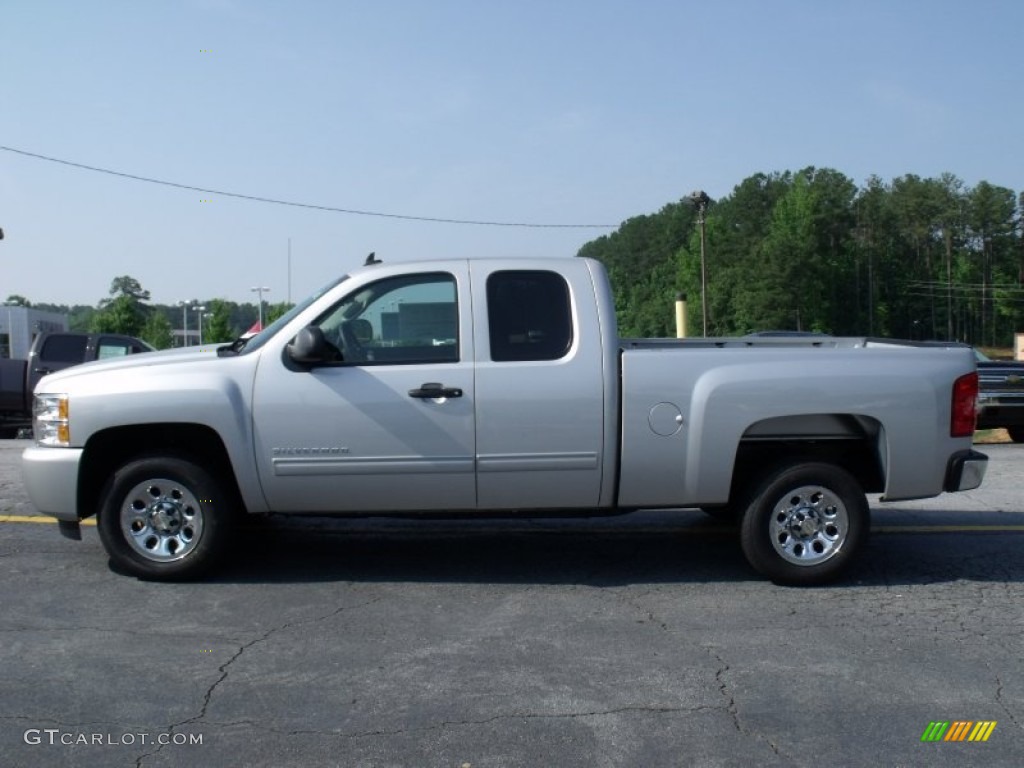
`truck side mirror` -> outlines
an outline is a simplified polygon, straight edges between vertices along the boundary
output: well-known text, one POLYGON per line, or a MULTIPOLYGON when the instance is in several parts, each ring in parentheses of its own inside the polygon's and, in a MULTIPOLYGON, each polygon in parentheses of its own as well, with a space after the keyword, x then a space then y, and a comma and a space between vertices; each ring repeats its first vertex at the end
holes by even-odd
POLYGON ((301 365, 311 365, 342 361, 341 351, 334 345, 327 341, 321 328, 317 326, 307 326, 300 330, 293 341, 287 345, 287 354, 292 361, 301 365))

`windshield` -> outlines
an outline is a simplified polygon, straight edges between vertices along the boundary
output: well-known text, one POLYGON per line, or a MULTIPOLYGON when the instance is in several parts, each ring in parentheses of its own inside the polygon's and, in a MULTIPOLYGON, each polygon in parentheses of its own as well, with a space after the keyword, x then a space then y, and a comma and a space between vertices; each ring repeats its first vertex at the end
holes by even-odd
POLYGON ((240 344, 240 339, 230 346, 239 354, 247 354, 260 348, 283 327, 288 324, 291 320, 306 309, 319 298, 349 278, 347 274, 327 284, 298 304, 254 336, 240 344))

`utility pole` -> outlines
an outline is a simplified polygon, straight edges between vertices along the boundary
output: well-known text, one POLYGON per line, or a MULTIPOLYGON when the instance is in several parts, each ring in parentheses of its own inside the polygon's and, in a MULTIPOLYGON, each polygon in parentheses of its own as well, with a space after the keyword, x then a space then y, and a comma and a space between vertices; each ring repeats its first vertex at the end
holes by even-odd
POLYGON ((708 314, 707 299, 706 241, 705 231, 706 211, 711 198, 702 190, 691 192, 690 199, 697 208, 697 222, 700 228, 701 289, 702 319, 702 337, 707 337, 708 314))

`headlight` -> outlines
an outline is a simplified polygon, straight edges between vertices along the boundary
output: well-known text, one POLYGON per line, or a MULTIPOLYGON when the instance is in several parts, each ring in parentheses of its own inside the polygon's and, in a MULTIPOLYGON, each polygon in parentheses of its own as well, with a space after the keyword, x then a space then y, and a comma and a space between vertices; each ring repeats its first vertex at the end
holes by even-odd
POLYGON ((38 444, 50 446, 65 447, 70 446, 69 407, 69 399, 67 394, 38 394, 34 396, 33 415, 33 425, 34 437, 38 444))

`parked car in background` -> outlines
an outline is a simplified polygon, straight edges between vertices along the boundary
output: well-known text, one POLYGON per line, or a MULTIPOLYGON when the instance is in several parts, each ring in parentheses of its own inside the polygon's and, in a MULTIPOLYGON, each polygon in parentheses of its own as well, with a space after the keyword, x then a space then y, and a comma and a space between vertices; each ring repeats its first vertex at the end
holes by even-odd
POLYGON ((33 341, 28 360, 12 359, 0 359, 0 435, 12 435, 22 429, 27 429, 31 423, 32 394, 36 385, 43 376, 84 362, 121 357, 131 354, 154 351, 153 347, 138 338, 118 334, 73 332, 40 333, 33 341))
POLYGON ((975 348, 979 377, 979 398, 978 429, 1005 428, 1013 442, 1024 443, 1024 362, 992 360, 975 348))

